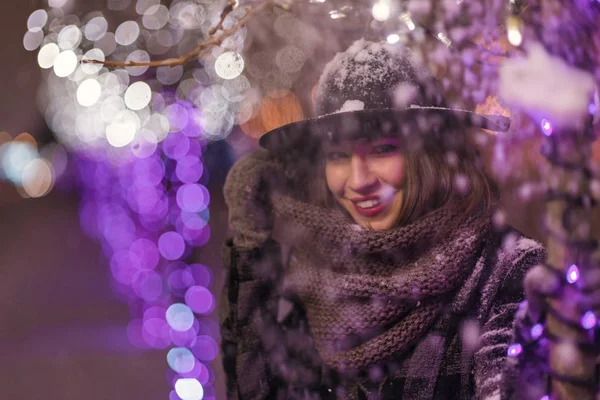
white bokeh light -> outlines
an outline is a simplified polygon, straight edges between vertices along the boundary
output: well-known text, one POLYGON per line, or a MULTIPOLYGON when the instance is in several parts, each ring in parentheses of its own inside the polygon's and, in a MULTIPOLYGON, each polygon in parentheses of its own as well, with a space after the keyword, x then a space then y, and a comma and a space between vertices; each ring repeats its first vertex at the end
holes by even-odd
POLYGON ((60 8, 64 6, 68 1, 69 0, 48 0, 48 5, 53 8, 60 8))
POLYGON ((81 31, 78 26, 73 25, 69 25, 62 28, 58 36, 58 43, 59 47, 63 50, 71 50, 75 48, 80 44, 82 39, 82 35, 81 31))
POLYGON ((53 43, 48 43, 41 48, 38 54, 38 63, 41 68, 46 69, 52 68, 54 65, 56 60, 60 53, 60 50, 57 44, 53 43))
POLYGON ((175 386, 175 390, 178 396, 183 400, 202 400, 204 394, 203 389, 201 383, 197 379, 193 378, 181 378, 176 381, 175 386))
POLYGON ((179 81, 183 74, 183 66, 175 66, 173 67, 159 67, 157 70, 157 78, 162 84, 166 85, 170 85, 174 84, 179 81))
POLYGON ((38 158, 30 161, 24 168, 22 174, 22 186, 26 194, 31 197, 41 197, 47 194, 52 188, 54 181, 54 175, 52 167, 47 160, 41 159, 38 158))
POLYGON ((135 42, 139 36, 140 32, 139 25, 134 21, 126 21, 119 25, 115 32, 115 38, 116 42, 120 45, 125 46, 129 45, 135 42))
MULTIPOLYGON (((150 61, 150 57, 148 53, 144 50, 135 50, 127 56, 125 63, 133 62, 137 62, 141 63, 150 61)), ((125 68, 128 74, 132 76, 139 76, 143 74, 148 70, 149 66, 136 66, 134 67, 127 67, 125 68)))
POLYGON ((21 184, 23 170, 29 162, 38 158, 38 152, 35 146, 29 142, 19 141, 13 141, 0 146, 0 159, 1 165, 0 172, 7 178, 16 184, 21 184))
POLYGON ((133 141, 140 125, 139 117, 133 112, 128 110, 120 112, 106 128, 106 138, 109 144, 115 147, 124 147, 133 141))
POLYGON ((34 32, 38 32, 42 30, 42 29, 46 24, 48 20, 48 15, 46 11, 42 9, 38 9, 31 14, 28 19, 27 24, 28 31, 34 32))
POLYGON ((160 0, 137 0, 135 8, 136 12, 141 15, 145 14, 149 8, 150 9, 152 7, 160 4, 160 0))
POLYGON ((150 86, 146 83, 142 81, 139 81, 134 83, 126 90, 124 98, 127 107, 132 110, 140 110, 147 106, 151 99, 152 92, 150 86))
POLYGON ((172 22, 178 24, 185 29, 197 29, 201 27, 206 17, 206 12, 202 6, 188 2, 181 2, 173 5, 171 8, 171 18, 172 22))
POLYGON ((66 77, 75 71, 78 63, 77 57, 73 51, 69 50, 60 53, 56 59, 53 66, 55 74, 60 77, 66 77))
POLYGON ((156 30, 160 29, 166 25, 169 19, 169 12, 168 8, 163 5, 154 5, 147 9, 143 16, 142 21, 143 25, 148 29, 156 30))
POLYGON ((399 35, 394 33, 395 34, 392 34, 388 35, 386 39, 389 44, 395 44, 399 42, 400 41, 400 37, 399 35))
MULTIPOLYGON (((97 48, 93 48, 87 52, 83 55, 82 60, 92 60, 105 61, 105 56, 102 50, 97 48)), ((98 73, 102 69, 103 65, 98 63, 82 63, 81 67, 84 73, 92 75, 98 73)))
POLYGON ((102 120, 107 123, 111 122, 115 115, 125 110, 125 105, 124 101, 122 97, 117 95, 113 95, 105 98, 102 102, 100 114, 102 120))
POLYGON ((80 84, 77 90, 77 99, 80 105, 87 107, 94 105, 100 99, 102 91, 101 85, 97 80, 92 78, 86 80, 80 84))
POLYGON ((389 17, 391 12, 390 7, 390 3, 386 0, 379 0, 373 5, 372 10, 372 14, 374 19, 378 21, 386 21, 389 17))
POLYGON ((218 76, 224 79, 233 79, 239 76, 242 72, 244 68, 244 61, 243 57, 239 54, 235 52, 225 52, 218 57, 215 62, 215 70, 218 76))
POLYGON ((42 44, 44 36, 43 32, 40 30, 38 31, 27 31, 24 36, 23 41, 23 45, 26 50, 31 51, 35 50, 42 44))
POLYGON ((99 17, 95 17, 90 20, 86 25, 84 29, 84 34, 87 39, 91 41, 96 41, 102 38, 106 34, 108 27, 108 22, 104 17, 100 16, 99 17))

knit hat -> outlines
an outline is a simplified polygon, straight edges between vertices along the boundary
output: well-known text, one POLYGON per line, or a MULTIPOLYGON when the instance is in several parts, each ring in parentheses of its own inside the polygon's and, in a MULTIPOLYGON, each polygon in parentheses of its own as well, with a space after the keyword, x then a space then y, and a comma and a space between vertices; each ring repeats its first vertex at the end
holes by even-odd
POLYGON ((464 127, 478 127, 495 131, 507 131, 511 120, 502 116, 480 115, 472 112, 447 108, 439 85, 427 69, 419 64, 410 50, 399 44, 378 43, 360 39, 352 44, 345 52, 339 53, 326 66, 318 83, 315 99, 315 118, 294 122, 268 132, 260 138, 260 145, 275 154, 292 149, 312 153, 323 140, 334 140, 368 138, 379 136, 401 136, 414 145, 414 139, 425 139, 419 143, 441 145, 447 150, 455 150, 464 140, 463 136, 448 135, 449 130, 462 131, 464 127))

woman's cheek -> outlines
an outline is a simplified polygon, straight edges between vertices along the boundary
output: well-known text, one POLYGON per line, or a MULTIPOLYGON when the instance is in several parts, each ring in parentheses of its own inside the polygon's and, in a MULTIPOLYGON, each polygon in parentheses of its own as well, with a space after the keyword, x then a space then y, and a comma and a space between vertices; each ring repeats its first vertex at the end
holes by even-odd
POLYGON ((326 179, 327 185, 330 191, 336 196, 343 196, 345 187, 345 183, 346 179, 344 176, 344 170, 343 166, 337 165, 328 165, 326 168, 326 179))
POLYGON ((403 157, 399 156, 396 156, 383 159, 379 162, 378 173, 378 178, 389 185, 393 186, 397 188, 402 186, 404 179, 404 162, 403 157))

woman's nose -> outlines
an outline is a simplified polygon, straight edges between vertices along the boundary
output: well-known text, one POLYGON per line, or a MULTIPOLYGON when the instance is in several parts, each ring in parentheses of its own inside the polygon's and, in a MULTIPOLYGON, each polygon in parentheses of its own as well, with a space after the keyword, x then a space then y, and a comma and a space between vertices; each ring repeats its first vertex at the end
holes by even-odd
POLYGON ((377 184, 377 178, 370 168, 367 162, 364 158, 354 154, 351 159, 351 170, 348 182, 351 189, 356 192, 366 192, 377 184))

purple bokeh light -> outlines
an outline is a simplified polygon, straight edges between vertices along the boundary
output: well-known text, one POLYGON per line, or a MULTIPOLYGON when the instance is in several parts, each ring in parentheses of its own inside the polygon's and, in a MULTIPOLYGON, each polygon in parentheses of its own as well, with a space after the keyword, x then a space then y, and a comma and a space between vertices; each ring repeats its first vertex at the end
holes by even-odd
POLYGON ((566 276, 568 283, 572 284, 578 281, 580 277, 580 272, 577 266, 578 265, 572 264, 567 271, 566 276))
POLYGON ((206 287, 200 286, 192 286, 186 291, 185 296, 185 302, 195 313, 200 314, 210 314, 214 309, 215 302, 212 293, 206 287))
POLYGON ((541 123, 540 123, 542 131, 545 134, 543 135, 550 136, 553 132, 553 128, 552 124, 549 120, 545 119, 542 119, 541 123))
POLYGON ((205 335, 197 336, 197 339, 192 349, 193 354, 201 361, 211 361, 215 359, 218 353, 218 344, 212 336, 205 335))
POLYGON ((202 264, 191 264, 190 268, 192 272, 193 279, 196 284, 208 288, 210 288, 213 282, 213 275, 211 270, 206 266, 202 264))
POLYGON ((170 260, 175 260, 181 257, 185 250, 185 243, 182 237, 179 233, 173 231, 169 231, 162 234, 158 241, 158 246, 160 253, 165 259, 170 260))
POLYGON ((195 184, 183 184, 177 191, 177 197, 176 195, 177 204, 183 211, 192 212, 198 212, 206 208, 210 199, 207 189, 203 185, 195 184))
POLYGON ((144 238, 140 238, 133 242, 130 247, 129 252, 130 256, 132 260, 136 260, 136 264, 140 269, 145 270, 155 269, 158 265, 160 257, 158 249, 156 245, 153 241, 144 238))
POLYGON ((521 344, 517 343, 510 345, 507 351, 507 355, 510 357, 515 357, 519 356, 522 352, 523 348, 521 344))
POLYGON ((162 145, 164 154, 171 159, 178 160, 186 155, 190 147, 190 139, 186 136, 181 133, 170 133, 164 140, 162 145))
POLYGON ((181 182, 185 184, 189 184, 197 182, 201 178, 203 171, 203 165, 200 159, 196 156, 185 156, 178 160, 176 168, 176 176, 181 182))

